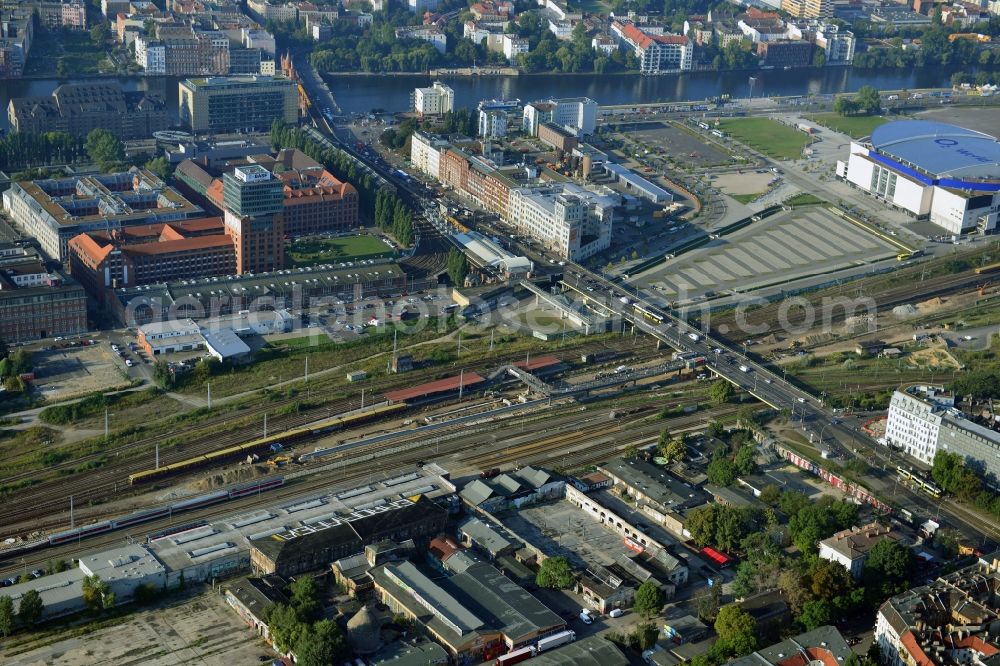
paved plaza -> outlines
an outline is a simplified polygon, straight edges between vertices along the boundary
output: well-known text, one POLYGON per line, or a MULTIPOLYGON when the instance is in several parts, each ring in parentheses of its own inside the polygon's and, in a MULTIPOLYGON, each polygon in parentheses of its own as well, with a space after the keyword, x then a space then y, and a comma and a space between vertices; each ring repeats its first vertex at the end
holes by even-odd
POLYGON ((762 287, 884 259, 895 255, 896 249, 888 243, 841 219, 823 207, 804 207, 774 215, 656 267, 635 279, 642 287, 651 288, 665 298, 683 303, 732 292, 745 292, 762 287))

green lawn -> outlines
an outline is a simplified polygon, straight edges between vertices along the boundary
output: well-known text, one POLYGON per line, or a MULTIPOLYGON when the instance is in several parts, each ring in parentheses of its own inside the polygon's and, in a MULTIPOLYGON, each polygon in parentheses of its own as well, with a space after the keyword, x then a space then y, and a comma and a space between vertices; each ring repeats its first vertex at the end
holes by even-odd
POLYGON ((784 201, 784 204, 794 207, 798 206, 817 205, 826 203, 824 200, 809 193, 800 193, 784 201))
POLYGON ((881 116, 843 116, 833 113, 824 113, 808 116, 809 120, 835 131, 843 133, 855 139, 869 136, 875 128, 885 123, 887 119, 881 116))
POLYGON ((729 134, 735 139, 775 159, 797 159, 801 157, 803 148, 809 143, 809 136, 801 131, 767 118, 737 118, 733 119, 722 119, 719 124, 721 129, 729 134))
POLYGON ((751 193, 749 194, 729 194, 729 196, 740 203, 744 204, 748 204, 764 194, 762 193, 751 193))
POLYGON ((330 239, 306 239, 293 242, 285 251, 285 268, 293 268, 333 262, 353 261, 359 259, 368 259, 392 257, 396 254, 378 237, 363 235, 361 236, 348 236, 330 239))

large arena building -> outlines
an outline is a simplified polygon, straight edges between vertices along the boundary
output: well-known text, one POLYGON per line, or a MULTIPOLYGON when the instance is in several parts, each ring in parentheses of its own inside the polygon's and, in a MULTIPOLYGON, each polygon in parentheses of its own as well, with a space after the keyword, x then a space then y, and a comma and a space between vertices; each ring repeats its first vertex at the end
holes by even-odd
POLYGON ((848 161, 838 161, 837 174, 856 187, 919 219, 928 219, 953 234, 995 230, 1000 206, 1000 142, 993 136, 945 123, 918 120, 889 122, 875 129, 866 140, 852 142, 848 161))

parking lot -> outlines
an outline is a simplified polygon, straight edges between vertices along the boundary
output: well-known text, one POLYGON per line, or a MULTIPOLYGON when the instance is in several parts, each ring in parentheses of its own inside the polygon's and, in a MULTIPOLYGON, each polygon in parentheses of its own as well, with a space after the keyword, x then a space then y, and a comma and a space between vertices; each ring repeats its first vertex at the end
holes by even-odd
POLYGON ((861 263, 894 257, 896 249, 888 243, 841 219, 825 208, 810 206, 776 214, 665 263, 641 277, 639 281, 642 287, 655 289, 666 298, 684 303, 733 292, 745 293, 754 289, 807 276, 831 272, 861 263))
POLYGON ((177 603, 167 608, 136 613, 122 623, 87 634, 55 642, 40 648, 14 656, 6 655, 0 650, 0 661, 9 666, 95 666, 99 664, 142 664, 146 666, 173 666, 179 664, 205 666, 230 666, 236 664, 257 664, 261 655, 276 656, 240 619, 217 594, 207 593, 177 603))
POLYGON ((127 383, 124 362, 114 354, 106 340, 89 346, 42 349, 33 353, 34 372, 36 376, 34 384, 41 394, 50 402, 112 388, 127 383))
POLYGON ((621 125, 620 129, 638 141, 653 145, 658 152, 662 152, 678 161, 694 167, 705 167, 725 165, 733 162, 731 156, 720 148, 705 142, 695 135, 666 122, 635 125, 621 125))

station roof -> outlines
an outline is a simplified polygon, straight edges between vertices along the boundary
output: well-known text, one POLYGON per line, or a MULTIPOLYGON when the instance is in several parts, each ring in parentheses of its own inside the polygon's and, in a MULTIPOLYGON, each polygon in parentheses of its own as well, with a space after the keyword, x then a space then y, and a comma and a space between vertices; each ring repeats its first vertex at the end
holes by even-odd
POLYGON ((874 149, 883 155, 890 156, 930 174, 941 176, 981 178, 1000 178, 1000 144, 995 137, 972 130, 945 123, 921 120, 906 120, 886 123, 873 130, 870 141, 874 149))
POLYGON ((460 385, 468 389, 487 381, 477 373, 471 372, 459 375, 395 391, 391 391, 384 394, 387 399, 393 402, 398 402, 431 396, 436 394, 458 390, 460 385))
POLYGON ((513 363, 514 366, 523 370, 530 371, 557 365, 561 363, 560 359, 552 355, 547 355, 528 359, 525 361, 520 361, 513 363))

